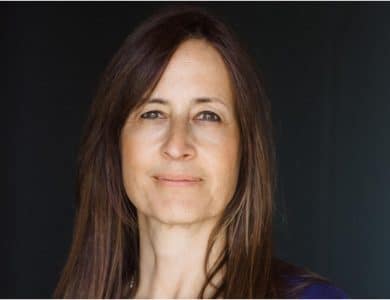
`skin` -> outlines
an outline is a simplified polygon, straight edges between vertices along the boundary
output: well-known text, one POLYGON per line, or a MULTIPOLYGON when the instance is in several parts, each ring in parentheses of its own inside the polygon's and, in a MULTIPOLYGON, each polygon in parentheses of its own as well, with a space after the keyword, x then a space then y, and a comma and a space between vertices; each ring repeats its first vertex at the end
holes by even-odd
MULTIPOLYGON (((204 267, 207 242, 211 231, 226 206, 233 196, 237 183, 240 153, 239 130, 234 110, 234 98, 228 70, 217 50, 203 40, 191 39, 181 44, 171 59, 161 78, 149 99, 162 98, 166 103, 147 103, 130 114, 122 130, 121 139, 122 172, 126 194, 137 209, 140 235, 140 282, 136 298, 196 298, 205 280, 204 267), (191 185, 177 186, 166 185, 166 181, 156 180, 153 176, 163 173, 192 175, 202 180, 191 185), (218 98, 220 102, 196 103, 197 98, 218 98)), ((209 266, 211 266, 225 244, 225 236, 221 235, 213 249, 209 266)), ((206 296, 214 292, 210 285, 206 290, 206 296)), ((222 272, 213 283, 217 284, 222 277, 222 272)))

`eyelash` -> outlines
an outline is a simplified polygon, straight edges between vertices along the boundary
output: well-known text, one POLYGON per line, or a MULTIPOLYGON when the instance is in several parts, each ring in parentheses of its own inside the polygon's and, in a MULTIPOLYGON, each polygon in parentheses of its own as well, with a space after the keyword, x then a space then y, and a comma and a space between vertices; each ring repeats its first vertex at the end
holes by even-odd
MULTIPOLYGON (((220 122, 221 121, 220 117, 216 114, 210 111, 202 111, 201 114, 206 113, 210 114, 208 115, 213 115, 217 117, 217 120, 213 119, 214 120, 200 120, 203 121, 220 122)), ((146 119, 157 119, 155 118, 148 118, 142 117, 146 114, 153 113, 162 113, 159 111, 153 110, 155 111, 150 111, 146 112, 141 115, 141 118, 146 119)))

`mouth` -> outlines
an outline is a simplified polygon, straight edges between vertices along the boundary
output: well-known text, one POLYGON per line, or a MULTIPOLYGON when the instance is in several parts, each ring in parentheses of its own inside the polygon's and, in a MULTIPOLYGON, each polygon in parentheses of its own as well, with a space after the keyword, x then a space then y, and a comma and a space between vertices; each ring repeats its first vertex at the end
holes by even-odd
POLYGON ((183 175, 157 175, 152 177, 159 183, 169 186, 191 186, 199 184, 202 180, 201 178, 191 176, 183 175))

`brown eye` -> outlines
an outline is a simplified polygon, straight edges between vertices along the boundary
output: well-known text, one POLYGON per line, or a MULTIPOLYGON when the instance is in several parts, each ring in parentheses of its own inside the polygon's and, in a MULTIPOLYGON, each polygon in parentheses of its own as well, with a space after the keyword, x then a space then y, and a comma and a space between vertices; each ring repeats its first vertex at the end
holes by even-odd
POLYGON ((219 122, 221 121, 220 117, 216 114, 210 111, 205 111, 199 114, 205 116, 206 117, 202 118, 202 121, 206 121, 219 122))
POLYGON ((159 111, 149 111, 144 113, 140 116, 140 117, 144 119, 156 119, 159 114, 161 115, 161 112, 159 111))

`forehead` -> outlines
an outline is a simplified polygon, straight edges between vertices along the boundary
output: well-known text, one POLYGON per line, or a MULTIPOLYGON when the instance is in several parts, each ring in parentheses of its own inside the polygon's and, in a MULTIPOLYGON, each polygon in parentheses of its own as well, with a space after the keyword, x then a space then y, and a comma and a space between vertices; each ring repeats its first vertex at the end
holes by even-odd
POLYGON ((226 104, 233 105, 233 94, 231 81, 229 72, 221 55, 213 46, 204 40, 191 39, 182 43, 173 55, 164 71, 160 80, 155 88, 151 93, 151 97, 166 98, 170 100, 190 99, 202 97, 214 97, 222 99, 226 104))

